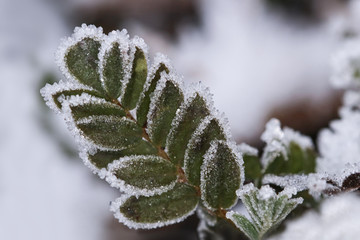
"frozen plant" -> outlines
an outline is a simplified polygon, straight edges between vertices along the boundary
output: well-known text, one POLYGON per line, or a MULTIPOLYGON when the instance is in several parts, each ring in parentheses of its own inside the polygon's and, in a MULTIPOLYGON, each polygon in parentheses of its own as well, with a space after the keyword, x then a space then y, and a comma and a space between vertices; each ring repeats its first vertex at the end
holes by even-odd
POLYGON ((102 29, 94 26, 83 25, 76 28, 72 36, 63 40, 57 54, 57 62, 66 79, 44 87, 41 93, 49 107, 63 116, 78 144, 81 158, 89 168, 112 186, 119 189, 121 196, 111 203, 110 209, 119 221, 131 228, 151 229, 180 222, 196 211, 200 221, 198 231, 200 239, 223 239, 219 225, 237 226, 236 239, 246 236, 253 240, 264 239, 298 205, 304 201, 308 205, 318 200, 319 196, 357 189, 360 171, 348 170, 341 182, 326 175, 315 175, 317 154, 311 139, 289 128, 282 129, 277 119, 270 119, 261 138, 266 144, 261 156, 258 150, 244 143, 239 145, 232 141, 226 118, 213 107, 211 93, 199 83, 185 87, 179 75, 174 70, 166 56, 158 53, 151 65, 148 56, 148 47, 140 37, 130 38, 126 30, 112 32, 107 35, 103 34, 102 29), (245 217, 234 208, 240 198, 240 205, 246 208, 251 220, 245 217), (294 186, 300 174, 301 187, 294 186), (315 198, 303 194, 308 190, 313 194, 315 198), (314 185, 308 184, 311 177, 316 180, 314 185), (261 186, 265 183, 279 186, 275 189, 268 185, 261 186))

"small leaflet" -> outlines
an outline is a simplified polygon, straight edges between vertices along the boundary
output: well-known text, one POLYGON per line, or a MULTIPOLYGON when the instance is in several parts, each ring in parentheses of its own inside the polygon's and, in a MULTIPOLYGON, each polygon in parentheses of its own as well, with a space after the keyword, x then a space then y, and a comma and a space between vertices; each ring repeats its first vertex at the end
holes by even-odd
POLYGON ((131 40, 130 47, 130 62, 132 65, 130 70, 131 74, 130 78, 123 84, 124 88, 123 89, 123 93, 121 97, 121 103, 126 110, 131 110, 135 108, 137 104, 144 87, 147 78, 148 66, 148 53, 147 46, 143 40, 136 36, 131 40))
POLYGON ((198 204, 198 198, 196 190, 189 185, 177 183, 173 189, 159 195, 148 197, 142 196, 136 197, 134 196, 124 195, 111 203, 110 209, 118 220, 130 228, 139 229, 151 229, 160 227, 180 222, 182 221, 195 212, 198 204))
POLYGON ((171 127, 171 123, 175 117, 180 106, 183 101, 184 97, 181 89, 178 83, 173 80, 174 76, 162 74, 161 80, 158 83, 150 104, 150 110, 147 117, 148 119, 148 133, 153 143, 161 148, 165 148, 165 143, 171 127))
POLYGON ((112 162, 108 167, 108 173, 106 180, 111 186, 119 189, 130 195, 139 196, 139 195, 146 196, 158 195, 171 189, 174 187, 177 179, 177 168, 169 161, 157 156, 150 155, 144 156, 141 155, 137 156, 132 156, 124 157, 112 162))
POLYGON ((210 111, 204 98, 196 91, 193 96, 186 100, 180 108, 178 113, 172 124, 169 136, 168 136, 166 149, 172 162, 180 166, 183 166, 185 152, 188 143, 193 134, 200 123, 206 116, 210 114, 210 111))
POLYGON ((161 54, 156 54, 152 67, 149 72, 147 80, 144 86, 144 90, 141 95, 136 111, 137 123, 142 127, 146 127, 147 123, 147 115, 150 108, 151 94, 155 91, 157 84, 161 77, 161 74, 164 73, 169 74, 172 69, 170 62, 165 56, 161 54))
POLYGON ((114 31, 110 32, 107 36, 104 36, 104 40, 99 52, 99 59, 100 77, 104 88, 107 93, 112 99, 116 99, 120 96, 122 88, 122 83, 128 79, 130 70, 128 53, 130 40, 127 32, 125 29, 121 31, 114 31))
POLYGON ((101 27, 98 28, 93 25, 82 24, 81 27, 76 27, 71 37, 64 38, 61 43, 56 54, 56 61, 60 69, 67 79, 74 82, 79 80, 82 84, 88 85, 101 92, 102 90, 100 79, 97 72, 98 49, 104 37, 103 31, 101 27), (69 56, 69 51, 73 50, 71 56, 69 56), (67 68, 70 63, 71 69, 67 68), (90 54, 86 56, 86 51, 90 54), (75 48, 77 51, 74 52, 75 48))
POLYGON ((236 191, 241 188, 244 181, 244 177, 243 162, 241 153, 237 151, 235 144, 224 141, 215 140, 211 143, 211 147, 205 155, 203 164, 201 168, 201 182, 200 186, 201 192, 201 197, 204 205, 209 209, 213 210, 230 208, 237 203, 236 191))
POLYGON ((210 145, 213 140, 225 140, 226 138, 223 128, 217 119, 211 115, 206 117, 198 127, 194 133, 187 146, 184 159, 184 170, 186 175, 189 182, 197 186, 201 185, 200 184, 200 177, 201 167, 203 163, 204 155, 209 149, 210 145))

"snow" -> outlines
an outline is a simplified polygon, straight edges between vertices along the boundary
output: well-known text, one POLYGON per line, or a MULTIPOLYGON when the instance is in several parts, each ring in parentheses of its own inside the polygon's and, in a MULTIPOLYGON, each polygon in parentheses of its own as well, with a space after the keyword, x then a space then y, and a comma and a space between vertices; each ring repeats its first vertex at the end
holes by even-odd
POLYGON ((286 127, 282 131, 280 124, 280 120, 272 118, 274 119, 270 119, 266 125, 266 129, 261 136, 261 140, 263 140, 266 144, 261 160, 262 165, 266 168, 275 158, 282 155, 286 161, 288 158, 288 154, 287 154, 289 147, 292 142, 298 144, 303 150, 310 149, 314 148, 312 141, 309 137, 302 135, 298 132, 286 127))
POLYGON ((360 205, 360 200, 358 196, 354 194, 343 194, 338 196, 326 199, 320 207, 320 211, 318 212, 312 210, 301 217, 286 224, 286 231, 276 236, 270 238, 269 240, 286 240, 290 239, 297 240, 315 240, 319 239, 334 240, 344 239, 351 240, 355 240, 359 239, 360 231, 359 225, 360 205))

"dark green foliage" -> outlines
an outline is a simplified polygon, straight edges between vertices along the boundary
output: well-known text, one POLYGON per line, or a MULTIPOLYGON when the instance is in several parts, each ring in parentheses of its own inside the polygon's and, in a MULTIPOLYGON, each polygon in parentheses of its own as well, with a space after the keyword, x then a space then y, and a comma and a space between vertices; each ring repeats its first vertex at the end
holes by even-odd
POLYGON ((144 86, 147 76, 147 63, 146 58, 144 53, 141 49, 137 48, 136 49, 132 69, 132 74, 130 79, 128 83, 127 84, 123 98, 121 102, 125 109, 130 110, 136 107, 137 101, 138 103, 139 98, 144 86))
POLYGON ((181 112, 182 116, 178 123, 172 131, 170 135, 170 140, 168 144, 168 153, 170 158, 173 163, 178 165, 183 166, 184 157, 186 148, 189 141, 192 135, 200 123, 201 120, 209 114, 209 110, 204 99, 196 93, 196 96, 182 113, 181 112))
POLYGON ((109 51, 105 53, 104 59, 103 74, 104 86, 107 93, 111 98, 115 99, 119 97, 121 93, 121 89, 123 81, 124 76, 123 61, 120 51, 118 43, 114 43, 109 51))
POLYGON ((244 166, 245 170, 246 168, 245 175, 245 182, 252 182, 255 180, 259 179, 261 176, 261 165, 259 157, 245 154, 243 156, 244 166))
POLYGON ((218 119, 212 119, 200 135, 196 138, 192 139, 187 150, 187 155, 185 161, 185 172, 188 178, 189 182, 197 186, 201 185, 200 184, 200 174, 201 166, 203 163, 203 157, 210 147, 210 143, 214 140, 225 140, 225 135, 222 128, 219 124, 218 119))
POLYGON ((103 93, 103 90, 98 71, 98 55, 100 46, 100 42, 90 38, 86 38, 76 44, 69 49, 65 57, 65 62, 67 67, 72 75, 80 82, 91 87, 103 93))
POLYGON ((143 97, 139 103, 136 114, 137 116, 137 121, 140 127, 146 127, 147 120, 147 116, 150 106, 151 99, 151 95, 154 91, 159 80, 160 80, 161 74, 163 72, 169 73, 169 69, 167 68, 165 64, 161 63, 154 76, 151 80, 149 87, 146 90, 143 97))
POLYGON ((285 160, 282 155, 278 157, 269 164, 266 169, 265 173, 268 174, 282 175, 291 174, 302 174, 302 173, 306 174, 310 173, 315 172, 316 162, 316 158, 317 156, 314 150, 308 149, 303 150, 297 143, 291 142, 289 146, 288 155, 288 160, 285 160))
POLYGON ((116 160, 117 160, 122 157, 134 155, 154 155, 157 153, 157 149, 152 146, 149 142, 142 140, 133 146, 129 148, 117 151, 99 151, 93 155, 89 155, 88 157, 91 163, 95 164, 94 165, 100 169, 102 168, 106 168, 109 164, 116 160))
POLYGON ((174 220, 183 216, 194 210, 198 202, 198 198, 196 190, 192 187, 188 185, 184 184, 176 184, 176 186, 171 190, 160 195, 149 197, 141 196, 137 198, 133 196, 128 199, 124 202, 120 208, 120 212, 127 218, 134 222, 141 223, 152 223, 163 222, 167 221, 174 220))
POLYGON ((179 88, 175 83, 171 81, 167 81, 165 86, 161 93, 161 94, 157 102, 154 102, 155 106, 156 106, 154 110, 149 117, 152 122, 149 126, 149 130, 151 131, 151 139, 155 145, 164 148, 165 146, 166 140, 170 130, 172 121, 174 119, 177 110, 180 106, 183 101, 183 96, 182 92, 179 88))
POLYGON ((101 115, 106 116, 111 116, 122 117, 126 116, 126 114, 122 108, 117 105, 110 103, 89 103, 81 105, 73 106, 69 107, 71 108, 72 115, 75 120, 82 118, 93 116, 99 116, 101 115))
POLYGON ((259 238, 259 234, 256 228, 250 220, 249 220, 245 217, 239 214, 234 213, 232 216, 232 219, 236 226, 240 229, 252 240, 258 240, 259 238))
POLYGON ((202 198, 204 201, 205 206, 209 207, 213 209, 224 209, 229 208, 235 204, 237 200, 236 191, 240 188, 241 184, 241 172, 237 157, 228 146, 225 142, 218 141, 211 144, 217 144, 217 148, 215 154, 208 159, 203 165, 201 175, 201 189, 203 194, 202 198))
POLYGON ((150 190, 156 188, 169 185, 177 179, 177 170, 175 166, 170 162, 160 157, 149 155, 151 156, 145 156, 133 157, 129 160, 122 164, 120 168, 111 169, 111 170, 117 178, 123 180, 127 184, 138 188, 150 190))
POLYGON ((96 116, 98 117, 93 117, 88 121, 81 121, 77 123, 77 127, 82 131, 85 136, 91 140, 97 145, 102 147, 121 150, 129 147, 139 143, 142 139, 142 129, 138 127, 135 123, 125 118, 117 117, 111 117, 96 116))

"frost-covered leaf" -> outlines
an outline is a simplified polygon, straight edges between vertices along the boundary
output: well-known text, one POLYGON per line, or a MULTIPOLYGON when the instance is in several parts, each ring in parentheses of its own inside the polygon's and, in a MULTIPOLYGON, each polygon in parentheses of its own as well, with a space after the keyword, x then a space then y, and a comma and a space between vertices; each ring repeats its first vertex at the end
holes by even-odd
POLYGON ((203 163, 203 157, 205 153, 209 150, 211 142, 214 140, 225 140, 225 135, 223 129, 218 120, 214 118, 209 116, 203 120, 203 122, 199 126, 196 131, 193 135, 192 139, 189 141, 188 148, 185 153, 184 171, 190 183, 191 183, 199 187, 200 183, 200 175, 201 167, 203 163))
POLYGON ((267 185, 263 186, 259 189, 255 188, 253 184, 251 183, 246 185, 240 190, 237 193, 245 206, 252 220, 244 221, 243 216, 238 223, 239 218, 233 216, 240 216, 240 214, 232 212, 228 213, 227 217, 232 220, 242 230, 253 240, 258 240, 262 239, 268 231, 285 219, 285 218, 297 205, 302 203, 303 199, 301 198, 297 198, 291 199, 291 196, 296 193, 296 188, 286 188, 278 194, 272 188, 267 185))
POLYGON ((265 173, 283 174, 308 173, 315 171, 316 159, 317 156, 314 150, 312 141, 309 137, 303 136, 297 132, 289 128, 281 129, 279 120, 275 119, 271 119, 266 125, 266 129, 261 138, 266 144, 261 160, 265 173))
POLYGON ((143 131, 137 124, 130 120, 125 117, 103 116, 91 116, 91 117, 79 119, 76 123, 76 126, 82 131, 83 135, 89 139, 97 145, 101 147, 113 149, 117 149, 121 150, 135 145, 139 143, 142 139, 142 135, 143 131))
POLYGON ((145 44, 142 39, 138 38, 133 39, 134 47, 133 45, 134 51, 130 54, 133 54, 133 59, 131 71, 131 76, 130 78, 124 87, 124 94, 121 102, 124 107, 129 110, 135 108, 138 102, 140 95, 143 90, 145 82, 147 78, 147 69, 148 69, 146 56, 145 54, 147 50, 145 44))
POLYGON ((101 47, 99 55, 100 61, 99 65, 100 69, 100 76, 102 79, 105 91, 107 92, 107 95, 113 99, 117 99, 121 93, 123 83, 127 75, 128 56, 129 44, 130 40, 126 30, 120 31, 114 31, 108 34, 110 35, 104 37, 104 42, 101 47))
POLYGON ((233 221, 237 228, 238 228, 243 232, 252 240, 257 240, 259 239, 259 235, 258 231, 252 222, 242 215, 232 211, 226 214, 226 217, 232 221, 233 221))
POLYGON ((155 91, 157 84, 161 77, 161 73, 165 73, 169 74, 170 68, 168 65, 168 60, 162 55, 157 55, 155 59, 155 63, 153 68, 151 69, 149 74, 149 78, 147 81, 147 86, 144 90, 143 94, 140 100, 136 111, 137 121, 140 127, 145 127, 147 123, 147 115, 150 108, 151 96, 151 94, 155 91))
POLYGON ((116 160, 117 160, 122 157, 136 155, 153 155, 157 154, 157 149, 148 142, 143 140, 141 140, 136 144, 132 147, 121 150, 115 151, 105 151, 99 150, 94 154, 88 154, 88 158, 91 163, 96 167, 99 169, 104 168, 105 168, 111 163, 116 160))
POLYGON ((68 69, 71 75, 80 82, 93 88, 99 91, 99 92, 103 92, 103 89, 98 71, 98 56, 99 50, 101 43, 94 39, 88 37, 81 40, 74 45, 69 48, 65 56, 65 62, 68 69))
POLYGON ((164 82, 159 82, 156 91, 156 96, 153 97, 150 110, 148 114, 148 118, 149 124, 148 123, 149 134, 154 144, 163 148, 165 147, 166 140, 171 127, 171 123, 176 115, 178 109, 183 101, 183 94, 177 83, 171 80, 167 80, 164 82))
POLYGON ((187 145, 194 132, 200 123, 202 119, 206 117, 210 113, 205 99, 197 93, 196 93, 194 97, 190 98, 180 109, 179 113, 177 117, 174 121, 167 143, 167 151, 172 162, 183 167, 184 157, 187 145))
POLYGON ((177 168, 169 161, 161 157, 151 155, 143 156, 133 156, 121 158, 119 160, 115 161, 108 166, 109 173, 106 179, 112 186, 120 189, 128 194, 149 196, 167 191, 174 187, 177 176, 177 168))
POLYGON ((91 103, 81 104, 83 105, 70 106, 71 112, 74 119, 75 120, 79 120, 77 119, 84 118, 94 116, 101 116, 99 115, 107 116, 111 116, 122 117, 126 116, 126 114, 124 110, 120 107, 118 105, 107 102, 95 103, 97 102, 89 102, 91 103))
POLYGON ((115 217, 119 219, 119 221, 131 228, 136 228, 134 229, 143 228, 148 229, 155 228, 179 222, 183 220, 194 212, 197 206, 199 198, 195 189, 191 186, 178 183, 173 189, 161 194, 149 197, 142 196, 138 197, 132 196, 124 196, 111 203, 111 210, 115 213, 115 217))
POLYGON ((233 144, 223 141, 216 140, 211 143, 210 148, 204 157, 204 162, 201 168, 201 184, 200 186, 202 195, 201 195, 204 205, 211 210, 224 209, 232 207, 237 201, 236 191, 242 186, 244 179, 243 163, 241 154, 236 151, 234 146, 229 146, 233 144))

